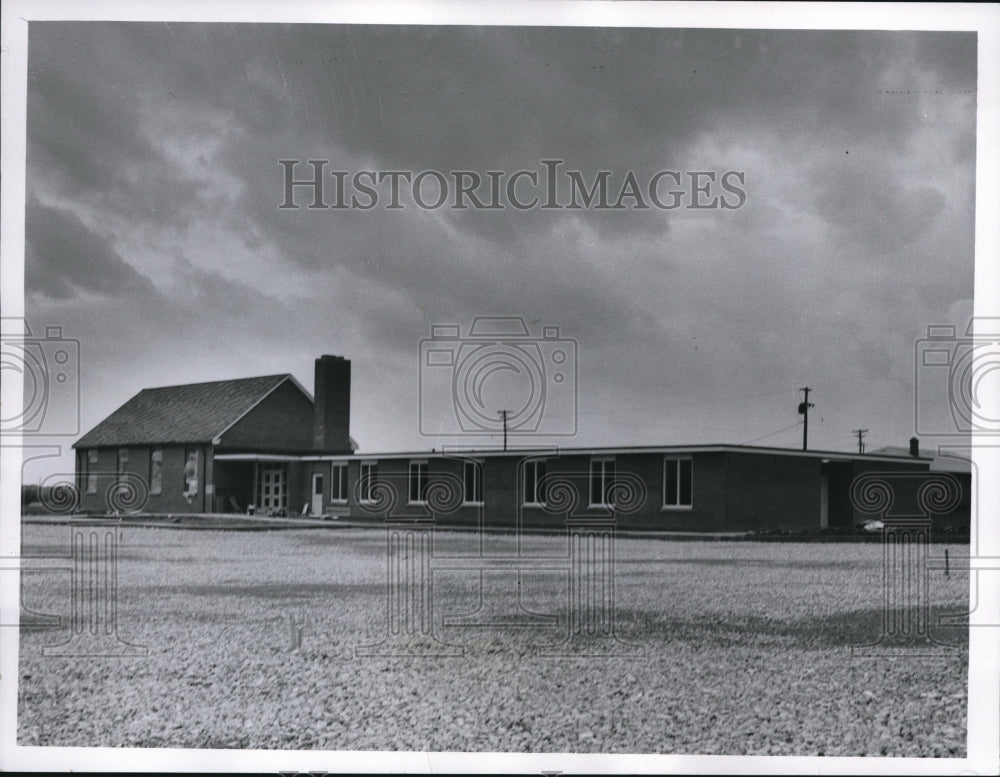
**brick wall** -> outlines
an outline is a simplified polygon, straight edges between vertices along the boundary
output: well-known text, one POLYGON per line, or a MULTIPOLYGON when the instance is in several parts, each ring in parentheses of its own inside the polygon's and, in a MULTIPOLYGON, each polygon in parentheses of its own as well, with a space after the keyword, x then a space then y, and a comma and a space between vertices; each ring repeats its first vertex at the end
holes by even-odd
POLYGON ((304 452, 312 449, 313 408, 308 398, 290 381, 285 381, 242 419, 222 435, 218 448, 227 452, 248 451, 291 452, 304 452))
POLYGON ((633 471, 642 476, 649 490, 646 510, 633 516, 623 516, 618 525, 623 528, 648 528, 666 531, 724 531, 731 528, 728 524, 726 511, 727 473, 725 454, 710 452, 691 453, 692 467, 692 504, 690 508, 674 507, 664 508, 665 459, 683 458, 687 454, 632 454, 619 457, 620 469, 624 471, 633 471))
MULTIPOLYGON (((820 530, 823 462, 822 457, 733 451, 725 452, 695 452, 691 455, 693 488, 691 508, 664 508, 664 462, 687 454, 629 453, 614 455, 616 475, 637 478, 646 495, 636 510, 615 514, 618 528, 624 530, 696 531, 713 532, 758 530, 815 532, 820 530)), ((537 457, 514 454, 506 457, 482 457, 484 507, 465 506, 435 515, 437 525, 481 525, 485 532, 513 532, 522 527, 562 528, 568 517, 606 517, 608 511, 591 507, 589 490, 591 455, 565 455, 547 459, 547 480, 561 480, 576 492, 572 512, 524 504, 524 460, 537 457)), ((330 512, 373 521, 384 521, 386 512, 363 508, 357 501, 361 461, 377 461, 379 480, 390 485, 397 496, 391 517, 431 515, 426 507, 408 504, 409 459, 368 459, 362 456, 348 460, 348 505, 331 507, 330 512)), ((849 494, 853 471, 860 473, 895 464, 836 462, 837 477, 828 477, 830 515, 841 515, 845 527, 853 514, 849 494)), ((462 487, 462 459, 430 454, 413 458, 428 461, 428 478, 432 483, 438 473, 447 473, 462 487)), ((306 471, 300 503, 308 497, 311 473, 321 467, 329 490, 330 462, 321 462, 306 471)), ((901 469, 916 472, 927 465, 901 463, 901 469)), ((961 523, 962 507, 948 519, 961 523)), ((965 524, 968 520, 968 498, 965 494, 965 524)), ((487 543, 505 544, 502 539, 486 539, 487 543)))
MULTIPOLYGON (((967 473, 942 473, 929 471, 929 463, 915 461, 911 464, 887 465, 883 462, 856 461, 851 466, 852 479, 867 475, 884 475, 886 483, 892 487, 894 501, 888 509, 888 516, 917 516, 925 513, 918 498, 920 488, 930 479, 940 476, 954 478, 960 491, 958 506, 953 510, 943 513, 930 513, 933 528, 964 532, 969 530, 971 507, 971 476, 967 473)), ((855 525, 884 516, 863 512, 852 506, 852 514, 855 525)))
POLYGON ((737 529, 816 531, 820 530, 821 484, 821 472, 822 460, 816 457, 731 452, 726 454, 728 471, 726 495, 727 526, 737 529))
MULTIPOLYGON (((547 480, 551 486, 555 480, 573 491, 572 509, 557 511, 553 503, 544 506, 524 505, 524 461, 539 457, 515 454, 508 457, 486 457, 482 458, 484 507, 464 506, 435 516, 439 525, 480 523, 486 532, 510 532, 522 527, 563 528, 568 517, 598 518, 608 515, 607 509, 590 506, 590 455, 562 456, 546 459, 547 480)), ((648 528, 664 530, 716 531, 725 529, 725 459, 723 454, 696 454, 693 467, 693 506, 688 509, 663 509, 664 455, 636 453, 616 456, 616 472, 637 479, 646 497, 639 501, 636 510, 617 516, 620 528, 648 528)), ((379 479, 391 485, 397 496, 393 516, 428 514, 422 507, 407 505, 409 459, 367 459, 360 457, 349 461, 349 515, 353 518, 383 520, 386 514, 359 506, 357 485, 362 461, 377 461, 379 479)), ((448 472, 454 481, 461 484, 463 464, 461 459, 428 455, 429 479, 433 481, 436 473, 448 472)))
MULTIPOLYGON (((211 445, 164 445, 160 446, 128 446, 127 458, 120 470, 128 481, 129 476, 142 483, 147 495, 141 507, 141 512, 164 513, 208 512, 213 509, 212 496, 208 491, 212 476, 211 445), (188 449, 199 451, 198 493, 189 504, 183 494, 186 488, 184 470, 188 449), (162 458, 160 492, 156 493, 151 490, 151 455, 154 450, 160 451, 162 458)), ((87 469, 83 462, 89 452, 85 449, 77 450, 77 481, 81 491, 81 510, 94 513, 106 513, 114 508, 109 501, 109 493, 117 481, 120 447, 91 449, 97 451, 98 461, 96 465, 89 465, 89 470, 98 473, 96 493, 87 493, 87 469)))

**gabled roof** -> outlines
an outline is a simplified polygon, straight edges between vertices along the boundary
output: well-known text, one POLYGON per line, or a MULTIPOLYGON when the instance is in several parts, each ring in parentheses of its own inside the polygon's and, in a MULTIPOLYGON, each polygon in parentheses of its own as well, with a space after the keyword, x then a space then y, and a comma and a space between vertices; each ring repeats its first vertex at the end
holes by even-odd
POLYGON ((188 443, 209 443, 254 407, 285 381, 291 381, 311 402, 312 398, 290 374, 275 375, 144 389, 134 396, 76 442, 73 447, 86 448, 93 447, 188 443))

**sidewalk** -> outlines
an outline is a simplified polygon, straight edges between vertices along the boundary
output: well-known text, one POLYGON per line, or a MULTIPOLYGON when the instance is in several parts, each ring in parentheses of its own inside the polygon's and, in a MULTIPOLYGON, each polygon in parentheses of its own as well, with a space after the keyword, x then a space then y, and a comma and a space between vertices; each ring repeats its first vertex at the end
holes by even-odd
MULTIPOLYGON (((359 521, 341 518, 318 519, 305 517, 273 517, 236 514, 150 514, 145 513, 119 516, 69 515, 22 515, 22 523, 35 524, 92 526, 113 525, 136 527, 229 531, 262 531, 296 529, 383 529, 385 524, 380 520, 359 521)), ((616 531, 616 536, 623 537, 704 540, 730 540, 745 539, 751 536, 751 532, 679 532, 633 529, 616 531)), ((565 533, 565 527, 537 528, 521 528, 521 533, 528 534, 556 535, 565 533)), ((440 525, 435 527, 438 531, 453 532, 475 532, 480 530, 477 526, 440 525)), ((515 533, 515 529, 490 528, 489 533, 515 533)))
POLYGON ((368 523, 329 519, 276 517, 230 514, 156 514, 142 513, 116 517, 109 515, 22 515, 22 523, 36 524, 94 526, 111 525, 158 528, 231 531, 263 531, 287 529, 320 528, 358 528, 372 526, 368 523))
MULTIPOLYGON (((180 514, 150 514, 144 513, 119 516, 61 515, 22 515, 22 522, 28 524, 95 526, 110 525, 189 530, 238 531, 265 531, 307 529, 383 529, 385 524, 380 520, 359 521, 342 518, 277 517, 257 516, 230 513, 180 514)), ((665 531, 651 529, 617 529, 615 535, 620 538, 686 541, 821 542, 877 542, 881 540, 881 532, 857 533, 764 533, 748 531, 715 532, 665 531)), ((931 536, 931 542, 969 543, 969 535, 936 534, 931 536)), ((565 533, 566 529, 562 527, 544 528, 521 528, 521 534, 557 535, 565 533)), ((435 530, 445 532, 475 532, 480 530, 477 526, 438 525, 435 530)), ((489 534, 514 533, 514 529, 490 528, 489 534)))

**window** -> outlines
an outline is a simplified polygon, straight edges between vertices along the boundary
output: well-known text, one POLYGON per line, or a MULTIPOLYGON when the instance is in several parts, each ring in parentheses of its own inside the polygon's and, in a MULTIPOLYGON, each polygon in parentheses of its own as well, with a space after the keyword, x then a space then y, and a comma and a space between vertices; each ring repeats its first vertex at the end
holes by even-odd
POLYGON ((331 488, 331 501, 337 503, 343 504, 347 502, 348 467, 345 461, 340 463, 333 463, 332 467, 331 488))
POLYGON ((409 490, 408 499, 409 503, 425 503, 426 499, 428 472, 428 465, 426 461, 411 461, 409 464, 409 490))
POLYGON ((158 448, 153 448, 150 453, 150 488, 149 493, 153 495, 157 495, 162 493, 162 450, 158 448))
POLYGON ((664 508, 687 509, 692 508, 693 476, 692 458, 687 458, 667 458, 665 462, 664 483, 664 508))
POLYGON ((197 447, 187 447, 185 450, 185 462, 182 473, 183 495, 189 504, 199 492, 200 452, 197 447))
POLYGON ((472 460, 466 460, 464 463, 463 476, 463 502, 467 504, 483 504, 483 498, 482 463, 472 460))
POLYGON ((362 462, 360 466, 360 501, 365 502, 375 502, 375 487, 377 479, 378 469, 377 463, 373 462, 362 462))
POLYGON ((545 505, 545 490, 546 462, 539 460, 526 462, 524 469, 524 505, 545 505))
POLYGON ((86 493, 92 494, 97 492, 98 482, 97 466, 98 464, 98 450, 87 450, 84 460, 85 480, 85 485, 86 493))
POLYGON ((129 452, 127 448, 119 448, 117 455, 116 480, 120 483, 123 479, 123 476, 126 472, 129 459, 129 452))
POLYGON ((615 475, 615 460, 608 458, 592 459, 590 465, 590 506, 610 506, 611 502, 610 498, 612 493, 611 489, 615 475))

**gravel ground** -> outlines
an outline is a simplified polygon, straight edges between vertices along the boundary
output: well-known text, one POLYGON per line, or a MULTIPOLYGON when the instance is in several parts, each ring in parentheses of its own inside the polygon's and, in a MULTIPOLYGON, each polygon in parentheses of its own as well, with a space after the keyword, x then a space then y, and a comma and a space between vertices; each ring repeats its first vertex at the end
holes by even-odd
MULTIPOLYGON (((215 748, 929 756, 965 756, 967 639, 963 628, 937 629, 942 646, 911 638, 852 653, 852 647, 878 641, 883 622, 881 548, 876 544, 721 543, 618 539, 616 549, 616 615, 619 653, 639 644, 645 655, 586 656, 574 645, 555 658, 539 654, 567 634, 567 575, 560 569, 526 572, 520 580, 523 604, 531 611, 559 616, 557 626, 505 627, 445 626, 442 619, 474 610, 479 590, 477 571, 434 572, 435 634, 465 652, 457 657, 356 657, 357 648, 380 641, 386 630, 385 539, 381 530, 237 532, 125 528, 120 530, 118 628, 120 638, 148 649, 143 657, 54 657, 41 650, 68 639, 68 628, 38 628, 39 619, 24 614, 20 653, 18 740, 23 745, 148 746, 215 748), (293 624, 301 625, 301 644, 295 645, 293 624)), ((24 575, 24 605, 35 611, 69 616, 69 574, 37 570, 24 575)), ((929 577, 933 614, 960 614, 967 609, 968 573, 936 570, 929 577)), ((24 554, 65 554, 69 547, 69 527, 30 525, 24 528, 24 554)), ((441 532, 435 535, 435 554, 474 553, 477 535, 441 532)), ((525 553, 564 553, 565 537, 530 537, 525 553)), ((488 573, 483 587, 492 592, 503 573, 488 573)), ((949 546, 952 560, 968 555, 968 546, 949 546)))

